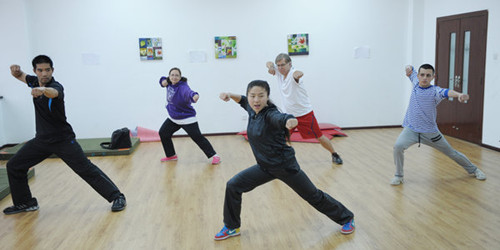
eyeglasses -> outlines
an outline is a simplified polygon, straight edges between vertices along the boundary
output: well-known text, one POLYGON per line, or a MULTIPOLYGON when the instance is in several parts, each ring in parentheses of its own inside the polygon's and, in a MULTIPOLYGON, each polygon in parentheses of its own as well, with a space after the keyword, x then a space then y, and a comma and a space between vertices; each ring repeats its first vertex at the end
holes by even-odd
POLYGON ((278 67, 283 67, 287 65, 288 64, 290 63, 285 63, 283 64, 277 64, 278 67))

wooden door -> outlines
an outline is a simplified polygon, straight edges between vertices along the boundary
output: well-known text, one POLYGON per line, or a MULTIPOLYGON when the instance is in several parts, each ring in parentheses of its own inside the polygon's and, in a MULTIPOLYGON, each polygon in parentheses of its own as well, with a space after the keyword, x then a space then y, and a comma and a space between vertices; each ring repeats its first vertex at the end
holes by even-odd
POLYGON ((444 101, 438 106, 438 113, 437 122, 440 130, 444 134, 466 140, 474 143, 481 144, 482 140, 483 109, 484 95, 484 80, 486 49, 487 25, 488 11, 479 11, 471 13, 438 18, 437 23, 436 54, 436 84, 441 87, 452 89, 458 92, 466 93, 470 96, 470 100, 466 103, 460 103, 455 99, 444 101))

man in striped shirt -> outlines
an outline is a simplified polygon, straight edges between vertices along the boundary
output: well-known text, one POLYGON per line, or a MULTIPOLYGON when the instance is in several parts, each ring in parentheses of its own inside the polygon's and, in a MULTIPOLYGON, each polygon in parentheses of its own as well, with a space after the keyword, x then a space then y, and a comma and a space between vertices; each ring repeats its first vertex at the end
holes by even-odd
POLYGON ((411 65, 406 67, 406 73, 413 85, 410 101, 404 120, 403 125, 404 129, 399 136, 394 147, 394 160, 396 167, 395 177, 391 181, 391 185, 399 185, 403 183, 403 177, 404 151, 412 145, 418 143, 422 143, 437 149, 452 159, 465 169, 468 173, 474 176, 479 180, 486 180, 485 174, 471 162, 466 156, 452 148, 438 129, 436 121, 437 112, 436 107, 444 98, 457 98, 460 103, 469 100, 469 95, 457 92, 451 89, 444 89, 430 83, 435 77, 433 65, 425 64, 419 67, 418 74, 411 65))

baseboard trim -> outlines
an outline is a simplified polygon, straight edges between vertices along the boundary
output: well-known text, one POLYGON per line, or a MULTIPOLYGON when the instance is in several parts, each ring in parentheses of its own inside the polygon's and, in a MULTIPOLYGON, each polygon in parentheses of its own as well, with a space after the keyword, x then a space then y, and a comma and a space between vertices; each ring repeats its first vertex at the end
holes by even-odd
POLYGON ((500 152, 500 148, 499 148, 492 146, 484 144, 480 144, 480 146, 490 149, 496 151, 500 152))
MULTIPOLYGON (((347 130, 366 129, 374 129, 393 128, 402 128, 402 125, 389 125, 385 126, 376 126, 358 127, 350 127, 340 128, 343 130, 347 130)), ((207 136, 215 136, 234 135, 240 132, 228 132, 226 133, 206 133, 202 135, 207 136)), ((184 137, 189 136, 186 134, 184 135, 175 135, 172 137, 184 137)))
POLYGON ((376 129, 393 128, 402 128, 402 125, 388 125, 384 126, 374 126, 356 127, 348 127, 340 128, 343 130, 349 130, 366 129, 376 129))
MULTIPOLYGON (((232 135, 236 135, 240 132, 227 132, 225 133, 202 133, 203 136, 219 136, 232 135)), ((188 137, 187 133, 182 135, 174 135, 171 137, 188 137)))
POLYGON ((4 148, 16 146, 18 144, 6 144, 2 146, 0 146, 0 150, 4 149, 4 148))
MULTIPOLYGON (((400 128, 403 126, 399 125, 387 125, 385 126, 375 126, 355 127, 346 127, 341 129, 344 130, 350 130, 369 129, 375 129, 396 128, 400 128)), ((202 134, 205 136, 218 136, 235 135, 239 133, 237 132, 228 132, 224 133, 212 133, 202 134)), ((499 148, 481 143, 480 146, 496 151, 500 152, 500 148, 499 148)), ((0 150, 7 147, 11 147, 16 145, 18 144, 6 144, 2 146, 1 145, 0 150)), ((172 137, 188 137, 187 133, 186 135, 175 135, 172 137)))

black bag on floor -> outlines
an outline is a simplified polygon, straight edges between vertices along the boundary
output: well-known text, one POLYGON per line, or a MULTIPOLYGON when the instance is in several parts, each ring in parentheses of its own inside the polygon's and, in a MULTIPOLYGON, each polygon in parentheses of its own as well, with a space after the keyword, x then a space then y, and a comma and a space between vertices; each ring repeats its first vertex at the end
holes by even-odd
POLYGON ((115 130, 112 134, 111 138, 111 142, 104 142, 100 143, 100 146, 105 149, 116 149, 129 148, 131 147, 130 130, 126 127, 121 129, 115 130))

